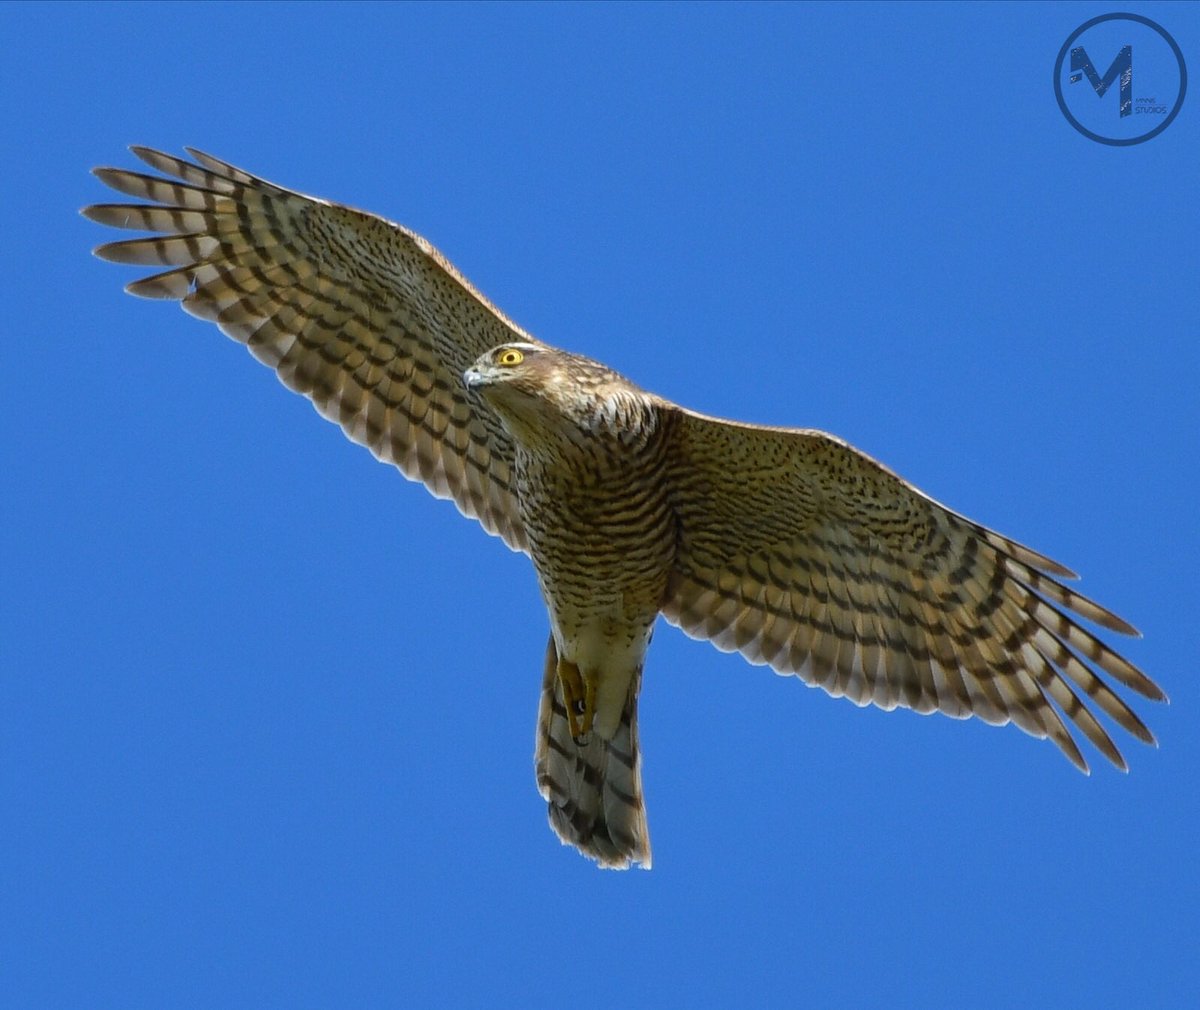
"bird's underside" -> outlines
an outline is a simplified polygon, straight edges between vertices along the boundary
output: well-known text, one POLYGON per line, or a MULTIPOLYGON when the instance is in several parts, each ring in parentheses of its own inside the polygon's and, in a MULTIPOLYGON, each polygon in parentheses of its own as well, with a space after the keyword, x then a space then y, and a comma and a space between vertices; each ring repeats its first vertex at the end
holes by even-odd
POLYGON ((1016 725, 1035 737, 1049 738, 1084 772, 1088 766, 1068 727, 1078 730, 1118 769, 1127 765, 1093 708, 1139 739, 1154 744, 1153 735, 1104 677, 1155 701, 1165 696, 1151 680, 1082 626, 1081 619, 1121 634, 1137 634, 1127 622, 1063 584, 1073 573, 1052 560, 945 508, 864 454, 819 431, 769 428, 705 417, 645 392, 598 363, 536 341, 494 308, 426 240, 382 218, 284 189, 194 150, 191 163, 143 147, 132 150, 161 176, 108 168, 95 170, 104 184, 144 202, 91 205, 83 213, 99 223, 153 234, 99 246, 100 258, 163 268, 127 288, 137 295, 174 300, 244 345, 345 433, 532 559, 551 618, 535 757, 538 784, 560 838, 606 866, 650 865, 637 736, 637 700, 649 631, 658 613, 690 635, 856 702, 1016 725))

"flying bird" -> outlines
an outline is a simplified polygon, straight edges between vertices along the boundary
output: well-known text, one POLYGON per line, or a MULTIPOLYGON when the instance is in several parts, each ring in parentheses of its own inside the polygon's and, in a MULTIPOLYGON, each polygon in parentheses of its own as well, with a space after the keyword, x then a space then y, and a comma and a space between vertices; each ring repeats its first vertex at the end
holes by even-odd
POLYGON ((174 301, 239 342, 350 437, 531 559, 550 618, 535 746, 535 777, 557 836, 606 867, 650 866, 651 854, 641 777, 636 709, 647 649, 658 615, 691 635, 858 704, 1015 724, 1034 737, 1051 739, 1083 772, 1089 769, 1069 725, 1124 771, 1123 757, 1085 699, 1130 734, 1153 745, 1153 734, 1102 675, 1149 699, 1166 700, 1154 682, 1079 623, 1080 618, 1122 635, 1138 634, 1126 621, 1062 584, 1070 569, 954 512, 840 439, 816 430, 774 428, 707 417, 643 390, 601 363, 538 341, 495 308, 426 239, 381 217, 286 189, 189 147, 192 162, 136 146, 132 152, 161 175, 111 168, 94 170, 104 184, 143 203, 96 204, 82 210, 93 222, 154 234, 105 244, 94 250, 102 260, 166 268, 126 286, 130 294, 174 301))

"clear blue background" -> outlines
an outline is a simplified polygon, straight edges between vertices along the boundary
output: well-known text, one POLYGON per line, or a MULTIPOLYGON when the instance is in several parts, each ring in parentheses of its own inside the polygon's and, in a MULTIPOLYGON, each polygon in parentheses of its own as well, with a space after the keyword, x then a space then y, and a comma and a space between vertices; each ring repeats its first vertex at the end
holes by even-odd
MULTIPOLYGON (((1067 34, 1106 7, 287 7, 95 5, 0 8, 4 292, 2 706, 0 717, 0 989, 11 1007, 262 1007, 575 1005, 1193 1006, 1200 989, 1198 551, 1199 94, 1154 142, 1123 150, 1089 142, 1066 124, 1052 96, 1052 64, 1067 34), (425 233, 490 297, 540 338, 597 356, 654 390, 714 414, 836 431, 956 508, 1048 552, 1084 574, 1083 588, 1143 629, 1125 650, 1172 694, 1172 706, 1136 705, 1163 741, 1157 752, 1122 737, 1132 774, 1096 765, 1090 779, 1017 730, 854 708, 662 628, 653 645, 641 707, 654 871, 603 874, 550 835, 530 763, 546 621, 528 563, 351 443, 211 326, 119 291, 138 271, 97 262, 87 250, 111 236, 75 211, 112 195, 86 173, 93 164, 134 165, 124 144, 197 145, 287 185, 375 210, 425 233)), ((1194 4, 1134 7, 1165 25, 1200 73, 1200 14, 1194 4)))

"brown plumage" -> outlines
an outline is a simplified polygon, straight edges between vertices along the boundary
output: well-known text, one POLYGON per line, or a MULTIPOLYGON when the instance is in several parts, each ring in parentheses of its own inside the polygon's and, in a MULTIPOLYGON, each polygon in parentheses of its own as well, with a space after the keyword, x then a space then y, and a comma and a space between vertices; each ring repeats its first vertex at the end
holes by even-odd
POLYGON ((1156 685, 1077 622, 1080 617, 1117 633, 1137 634, 1126 622, 1062 584, 1068 568, 952 512, 844 442, 818 431, 769 428, 704 417, 643 391, 595 361, 552 348, 524 333, 483 298, 423 238, 378 217, 283 189, 194 150, 194 163, 135 147, 136 155, 170 179, 110 168, 95 171, 106 185, 149 203, 92 205, 83 213, 104 224, 159 234, 98 247, 102 259, 169 268, 128 286, 132 294, 177 300, 192 314, 214 321, 356 440, 531 558, 551 617, 535 755, 537 780, 558 836, 608 867, 650 862, 637 733, 637 700, 649 638, 659 613, 689 634, 862 704, 1014 723, 1034 736, 1051 738, 1078 767, 1088 767, 1067 726, 1073 724, 1118 768, 1127 766, 1085 699, 1141 741, 1155 738, 1101 674, 1152 700, 1165 698, 1156 685))

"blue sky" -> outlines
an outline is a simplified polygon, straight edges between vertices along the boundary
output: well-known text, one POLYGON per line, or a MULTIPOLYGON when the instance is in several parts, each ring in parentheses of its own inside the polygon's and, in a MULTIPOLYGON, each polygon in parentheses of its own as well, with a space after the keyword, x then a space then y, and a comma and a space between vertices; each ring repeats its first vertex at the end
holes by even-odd
MULTIPOLYGON (((0 984, 14 1007, 526 1005, 1037 1006, 1183 1006, 1200 988, 1198 585, 1200 227, 1198 94, 1159 138, 1131 148, 1102 147, 1072 130, 1055 105, 1050 71, 1069 32, 1107 7, 1081 6, 620 7, 5 6, 0 12, 6 306, 3 497, 0 984), (837 432, 950 505, 1075 567, 1085 590, 1142 629, 1123 651, 1165 687, 1172 705, 1135 704, 1162 741, 1157 752, 1122 737, 1132 773, 1117 774, 1090 749, 1091 778, 1018 730, 853 708, 662 627, 651 650, 640 712, 655 870, 603 874, 552 837, 532 777, 533 732, 547 623, 528 562, 346 440, 234 344, 171 305, 134 301, 120 287, 139 274, 88 255, 108 235, 75 211, 109 195, 87 169, 133 163, 126 144, 203 148, 285 185, 373 210, 422 232, 505 311, 540 338, 602 359, 651 389, 712 414, 837 432)), ((1149 3, 1131 8, 1164 24, 1200 73, 1199 8, 1149 3)))

